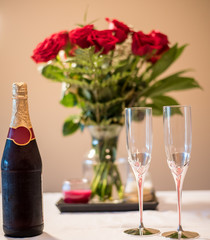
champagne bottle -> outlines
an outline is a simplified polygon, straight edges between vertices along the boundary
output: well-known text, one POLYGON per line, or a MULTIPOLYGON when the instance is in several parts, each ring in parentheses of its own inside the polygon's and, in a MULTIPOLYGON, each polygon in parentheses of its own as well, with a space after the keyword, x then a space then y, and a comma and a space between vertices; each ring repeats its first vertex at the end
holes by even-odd
POLYGON ((28 110, 27 87, 26 83, 19 82, 21 83, 13 83, 13 106, 12 117, 8 134, 5 146, 1 163, 2 183, 2 197, 3 219, 3 228, 5 235, 13 237, 29 237, 41 234, 43 230, 42 196, 42 186, 41 181, 42 167, 42 163, 35 137, 31 124, 28 110))

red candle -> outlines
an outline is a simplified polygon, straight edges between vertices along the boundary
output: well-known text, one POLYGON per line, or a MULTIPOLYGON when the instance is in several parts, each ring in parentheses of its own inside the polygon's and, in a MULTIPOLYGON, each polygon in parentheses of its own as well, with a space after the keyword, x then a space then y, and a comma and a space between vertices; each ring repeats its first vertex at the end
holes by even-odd
POLYGON ((64 201, 66 203, 88 203, 89 199, 90 201, 91 194, 91 190, 88 182, 87 179, 71 179, 68 181, 64 181, 62 189, 64 201))
POLYGON ((79 190, 75 190, 63 191, 64 201, 64 202, 69 203, 88 203, 89 200, 91 195, 91 190, 87 189, 77 189, 79 190))

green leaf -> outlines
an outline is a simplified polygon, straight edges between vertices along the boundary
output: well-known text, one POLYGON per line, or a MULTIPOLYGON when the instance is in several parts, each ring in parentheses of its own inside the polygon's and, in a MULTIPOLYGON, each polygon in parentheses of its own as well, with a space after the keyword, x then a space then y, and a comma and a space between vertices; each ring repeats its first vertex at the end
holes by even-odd
POLYGON ((70 92, 68 94, 64 95, 60 102, 63 106, 68 107, 72 107, 76 105, 77 104, 77 100, 76 95, 70 92))
POLYGON ((152 69, 152 73, 149 81, 153 80, 154 79, 166 70, 181 54, 186 46, 187 45, 184 45, 179 48, 178 49, 177 44, 174 45, 174 46, 164 53, 160 59, 153 65, 152 69))
POLYGON ((194 78, 186 77, 182 77, 177 74, 175 74, 168 77, 158 81, 143 91, 142 96, 152 97, 165 94, 166 92, 182 90, 194 88, 200 88, 200 86, 194 78))
POLYGON ((50 79, 61 82, 64 81, 65 81, 65 76, 63 72, 59 67, 51 65, 46 65, 42 70, 42 72, 41 72, 43 76, 49 79, 50 79))
POLYGON ((157 105, 161 106, 161 107, 169 105, 179 105, 179 104, 174 98, 167 96, 161 95, 163 96, 158 96, 151 98, 154 104, 155 103, 157 105))
POLYGON ((174 98, 167 96, 161 95, 163 96, 158 96, 151 98, 152 102, 151 104, 147 104, 144 106, 148 107, 152 107, 153 115, 159 116, 162 115, 163 111, 163 106, 172 105, 179 105, 179 104, 174 98))
POLYGON ((89 6, 87 6, 85 12, 83 22, 84 20, 84 25, 85 25, 87 21, 87 17, 88 11, 89 6))
MULTIPOLYGON (((55 81, 61 82, 65 82, 71 84, 71 86, 78 87, 88 88, 86 89, 93 88, 85 81, 80 79, 81 77, 80 75, 73 72, 73 68, 71 73, 69 73, 69 76, 64 75, 64 72, 59 67, 52 65, 46 65, 42 70, 42 75, 45 77, 55 81)), ((83 70, 84 72, 86 71, 84 70, 83 70)), ((71 68, 70 71, 71 72, 71 68)))
POLYGON ((66 136, 72 134, 77 131, 80 127, 80 116, 76 115, 73 115, 71 116, 67 119, 65 121, 63 127, 63 135, 66 136))
POLYGON ((186 44, 184 45, 179 48, 177 48, 175 60, 179 58, 179 57, 182 53, 184 49, 185 49, 188 44, 186 44))
POLYGON ((84 88, 78 88, 78 95, 83 98, 83 99, 88 101, 92 101, 92 96, 90 91, 84 88))

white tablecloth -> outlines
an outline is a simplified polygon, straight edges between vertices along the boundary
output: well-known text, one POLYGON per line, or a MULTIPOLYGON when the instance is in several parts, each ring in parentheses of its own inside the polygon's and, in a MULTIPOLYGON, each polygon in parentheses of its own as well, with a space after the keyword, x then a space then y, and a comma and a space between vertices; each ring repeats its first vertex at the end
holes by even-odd
MULTIPOLYGON (((23 239, 40 240, 106 240, 126 240, 140 238, 137 236, 132 236, 122 232, 127 229, 138 226, 139 219, 139 215, 138 211, 128 212, 121 212, 85 213, 60 213, 55 204, 60 198, 62 194, 56 193, 44 193, 44 220, 45 224, 44 231, 42 235, 30 238, 25 238, 23 239)), ((200 239, 210 240, 210 191, 183 191, 182 208, 182 224, 184 229, 195 231, 200 233, 200 239)), ((159 202, 158 210, 154 211, 144 211, 144 225, 148 227, 158 228, 161 232, 165 231, 174 230, 177 228, 178 220, 176 209, 176 193, 171 191, 156 192, 159 202)), ((0 240, 12 239, 8 237, 5 237, 1 227, 0 234, 0 240)), ((165 238, 156 235, 149 238, 157 240, 165 238)), ((2 214, 0 210, 1 218, 0 225, 2 225, 2 214)), ((148 237, 143 237, 140 239, 148 239, 148 237)))

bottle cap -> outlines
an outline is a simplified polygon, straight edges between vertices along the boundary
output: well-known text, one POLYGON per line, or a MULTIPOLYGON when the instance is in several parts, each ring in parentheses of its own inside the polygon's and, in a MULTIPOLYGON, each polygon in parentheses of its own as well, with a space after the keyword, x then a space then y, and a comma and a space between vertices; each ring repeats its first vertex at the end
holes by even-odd
POLYGON ((12 92, 13 98, 27 98, 27 84, 23 82, 15 82, 14 84, 13 82, 12 88, 12 92))

